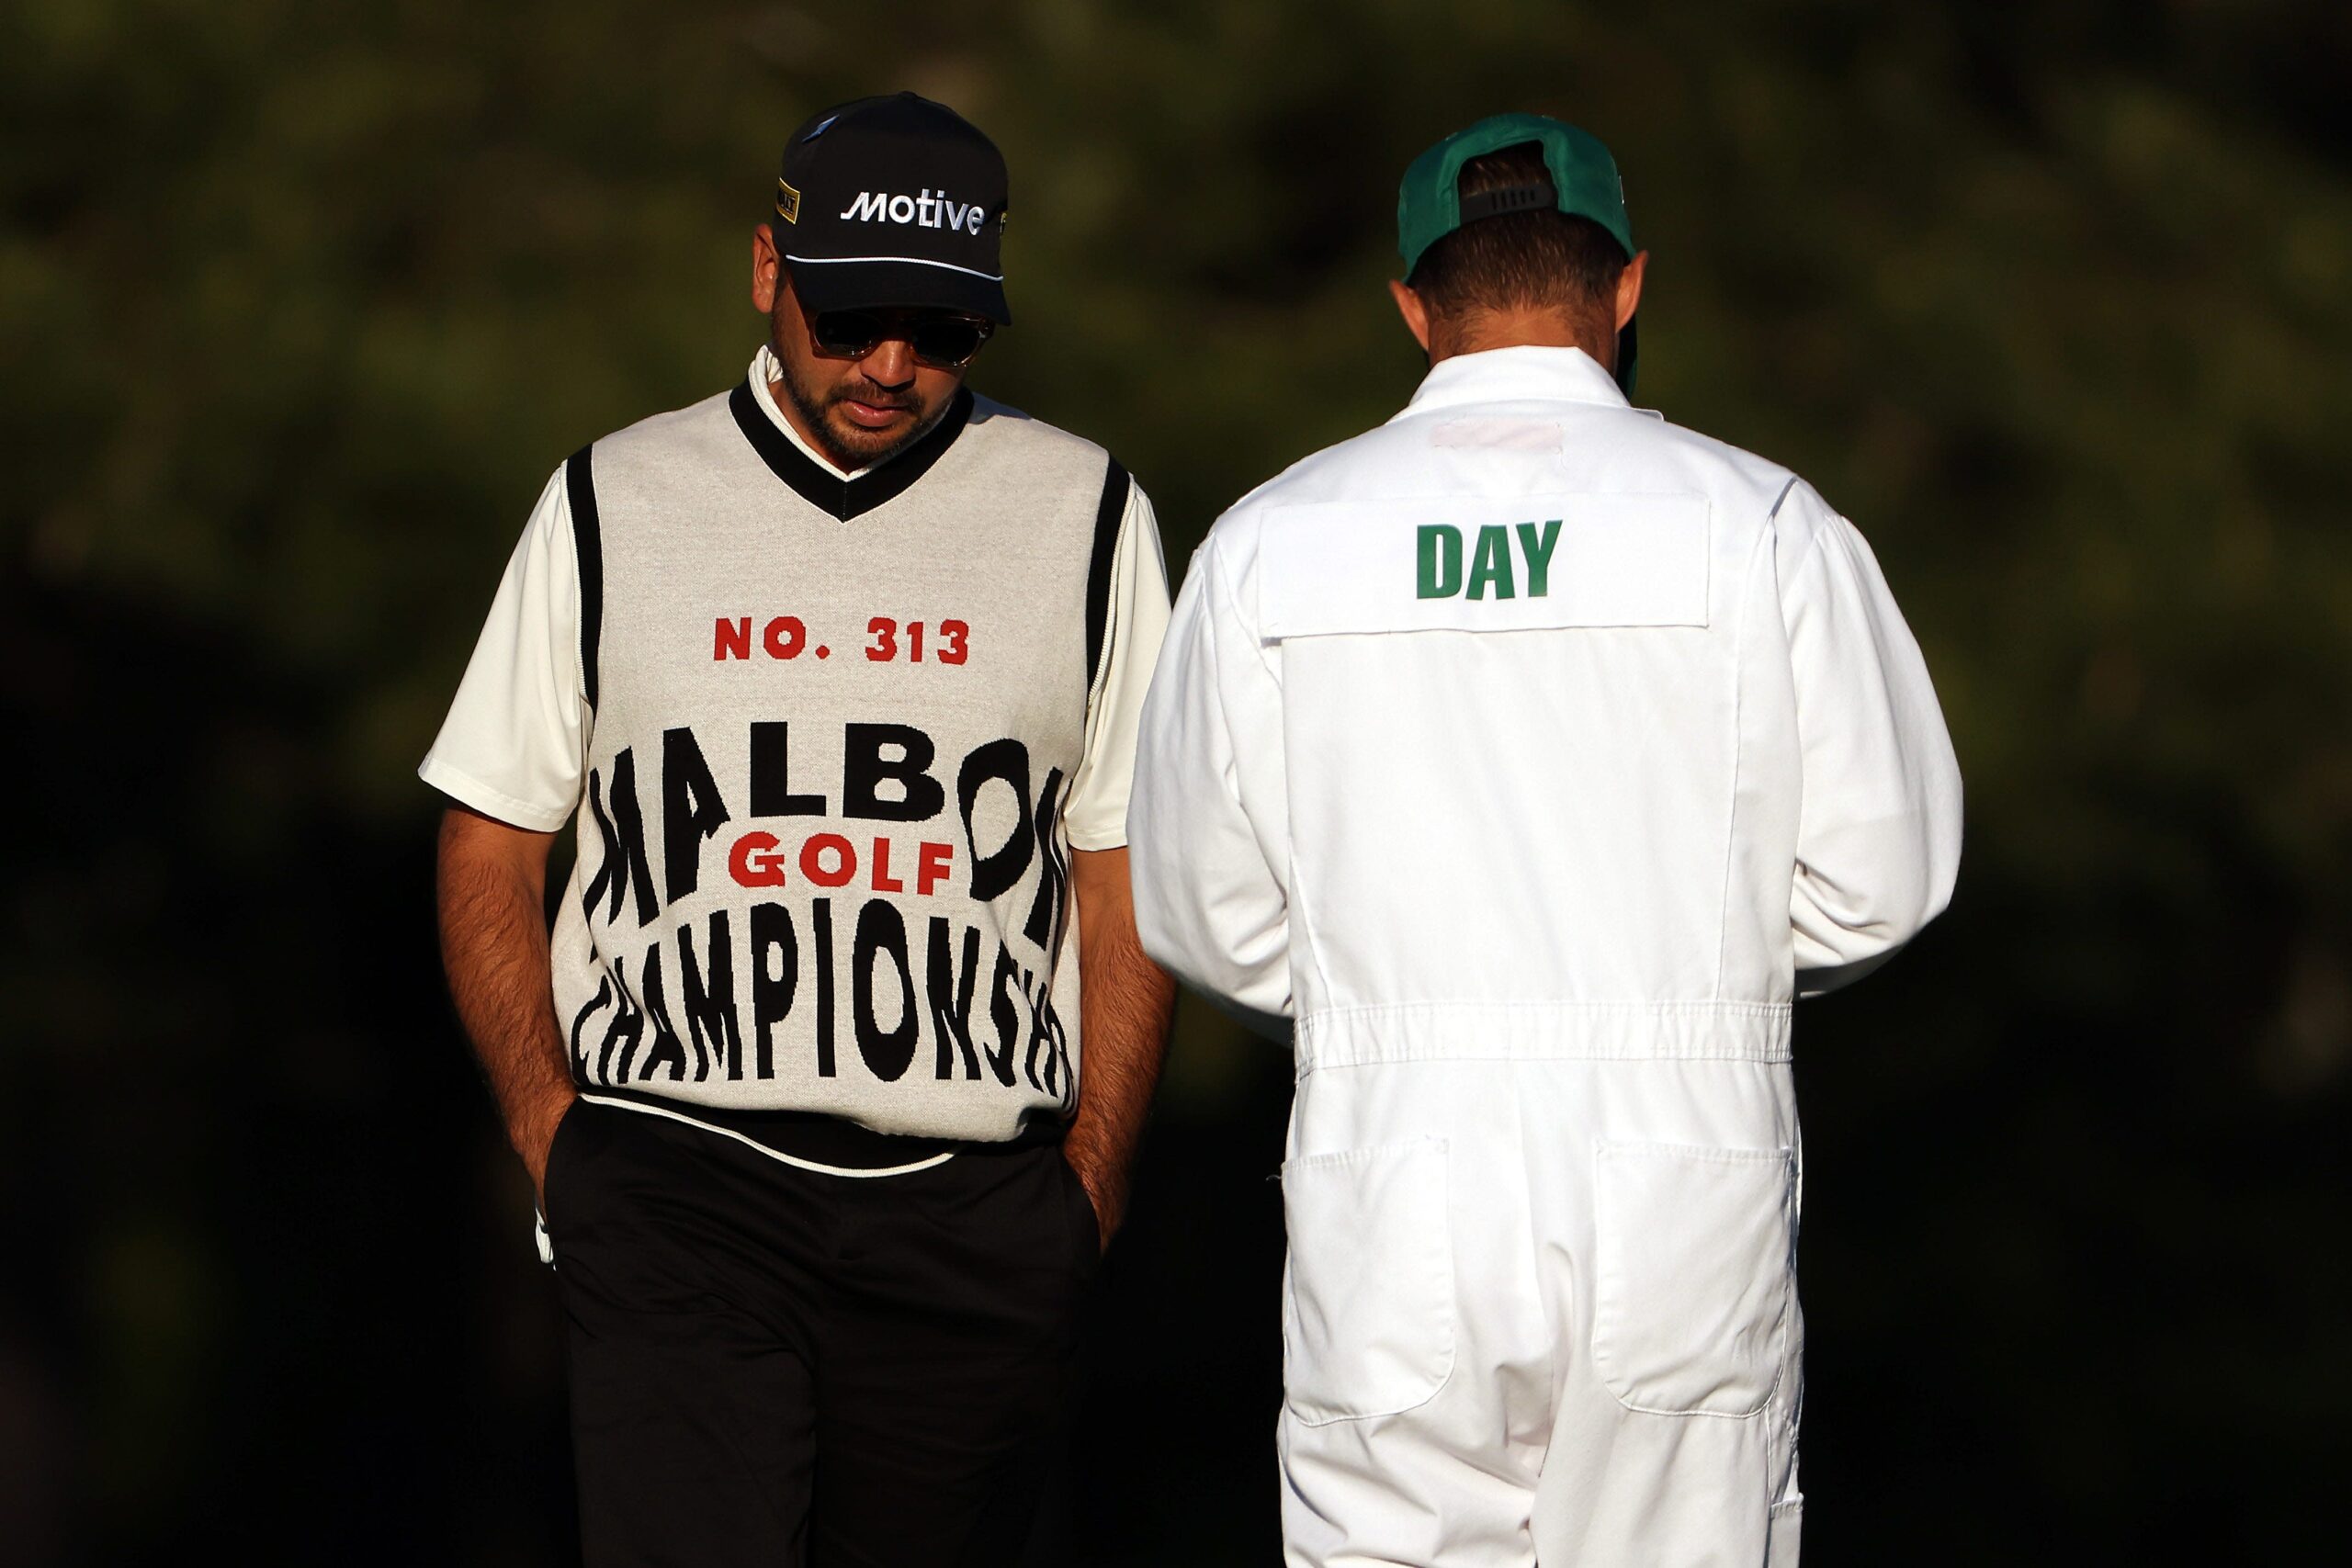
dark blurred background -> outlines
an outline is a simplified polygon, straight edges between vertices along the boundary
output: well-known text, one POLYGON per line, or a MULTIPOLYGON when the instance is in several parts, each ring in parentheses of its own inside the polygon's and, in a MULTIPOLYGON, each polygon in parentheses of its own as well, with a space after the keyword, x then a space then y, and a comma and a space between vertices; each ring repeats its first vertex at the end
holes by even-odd
MULTIPOLYGON (((552 1292, 531 1248, 528 1195, 449 1017, 430 931, 432 794, 413 778, 517 532, 548 472, 583 440, 735 380, 763 329, 747 303, 749 249, 785 130, 822 103, 904 85, 949 101, 1000 140, 1014 171, 1007 264, 1019 321, 979 361, 976 385, 1112 446, 1154 493, 1177 568, 1221 505, 1304 453, 1387 416, 1421 370, 1386 301, 1396 176, 1439 134, 1506 107, 1559 113, 1613 144, 1651 266, 1641 400, 1800 469, 1869 534, 1928 655, 1968 777, 1970 832, 1957 903, 1892 969, 1798 1019, 1808 1151, 1810 1562, 2302 1562, 2344 1544, 2352 1357, 2344 1137, 2352 1074, 2352 534, 2342 524, 2352 424, 2352 10, 2327 4, 1403 3, 821 6, 645 0, 13 0, 0 15, 1 686, 17 804, 6 823, 0 1048, 0 1561, 549 1564, 574 1552, 552 1292)), ((1283 1055, 1187 1001, 1128 1231, 1108 1266, 1075 1494, 1086 1556, 1109 1564, 1272 1563, 1283 1055)))

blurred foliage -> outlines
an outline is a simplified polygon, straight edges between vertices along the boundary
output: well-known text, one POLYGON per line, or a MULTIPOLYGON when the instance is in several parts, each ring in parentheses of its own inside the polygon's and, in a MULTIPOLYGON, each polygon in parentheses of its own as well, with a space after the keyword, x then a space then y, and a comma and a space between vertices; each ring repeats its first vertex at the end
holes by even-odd
MULTIPOLYGON (((1017 318, 975 371, 983 389, 1110 445, 1154 492, 1178 564, 1222 504, 1299 456, 1390 414, 1420 371, 1386 304, 1396 174, 1435 136, 1502 107, 1548 110, 1614 146, 1651 266, 1642 400, 1802 470, 1870 535, 1930 658, 1968 774, 1972 831, 1958 905, 1898 965, 1800 1020, 1814 1195, 1805 1243, 1814 1371, 1806 1463, 1820 1562, 2291 1560, 2330 1538, 2337 1412, 2352 1395, 2339 1140, 2352 1066, 2352 536, 2340 524, 2352 406, 2352 146, 2334 112, 2352 73, 2352 11, 2262 1, 1888 6, 1847 0, 1644 6, 1365 0, 1110 6, 1056 0, 860 10, 713 2, 17 0, 0 17, 0 426, 6 434, 0 672, 28 806, 9 858, 0 1158, 0 1561, 148 1562, 214 1541, 250 1560, 519 1563, 559 1560, 569 1510, 550 1308, 527 1255, 527 1205, 441 1002, 428 925, 431 800, 413 778, 524 513, 552 466, 588 437, 727 385, 756 344, 747 253, 783 131, 821 103, 904 85, 949 100, 997 137, 1014 171, 1007 264, 1017 318)), ((1188 1006, 1134 1227, 1109 1272, 1079 1512, 1097 1561, 1270 1561, 1277 1158, 1284 1066, 1188 1006)))

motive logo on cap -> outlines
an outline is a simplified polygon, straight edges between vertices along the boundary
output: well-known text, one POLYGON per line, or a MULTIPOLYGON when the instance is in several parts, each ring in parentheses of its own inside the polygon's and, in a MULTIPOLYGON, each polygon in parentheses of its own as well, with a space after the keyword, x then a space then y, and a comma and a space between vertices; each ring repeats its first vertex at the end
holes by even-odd
POLYGON ((980 203, 955 203, 948 198, 944 190, 935 192, 925 186, 918 197, 875 191, 862 191, 838 217, 845 220, 878 222, 964 231, 973 235, 979 234, 984 214, 980 203))
POLYGON ((779 177, 776 208, 777 214, 787 223, 797 223, 801 197, 798 189, 779 177))

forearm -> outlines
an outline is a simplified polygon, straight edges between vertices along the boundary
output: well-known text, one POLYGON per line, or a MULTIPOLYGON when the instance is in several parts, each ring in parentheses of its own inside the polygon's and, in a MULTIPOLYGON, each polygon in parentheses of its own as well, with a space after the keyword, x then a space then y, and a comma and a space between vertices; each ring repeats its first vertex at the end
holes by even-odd
POLYGON ((1126 851, 1080 852, 1073 878, 1078 902, 1081 991, 1081 1091, 1079 1109, 1066 1136, 1065 1154, 1093 1200, 1105 1244, 1124 1218, 1132 1168, 1165 1053, 1174 998, 1174 980, 1145 953, 1137 938, 1127 885, 1126 851))
POLYGON ((544 906, 545 853, 514 852, 517 830, 454 810, 445 818, 438 858, 437 897, 442 953, 454 1003, 514 1146, 537 1186, 556 1123, 574 1098, 565 1047, 554 1010, 544 906))

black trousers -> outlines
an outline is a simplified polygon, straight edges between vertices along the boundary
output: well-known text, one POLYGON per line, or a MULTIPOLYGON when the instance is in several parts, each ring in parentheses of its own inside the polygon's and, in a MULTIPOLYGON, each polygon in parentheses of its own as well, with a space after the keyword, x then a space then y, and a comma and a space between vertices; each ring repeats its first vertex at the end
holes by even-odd
POLYGON ((560 1122, 545 1173, 546 1218, 563 1305, 584 1562, 589 1567, 930 1568, 1009 1564, 1021 1559, 1045 1482, 1061 1461, 1082 1302, 1100 1257, 1093 1210, 1056 1145, 960 1154, 934 1168, 885 1177, 843 1177, 794 1167, 724 1135, 654 1115, 580 1101, 560 1122))

